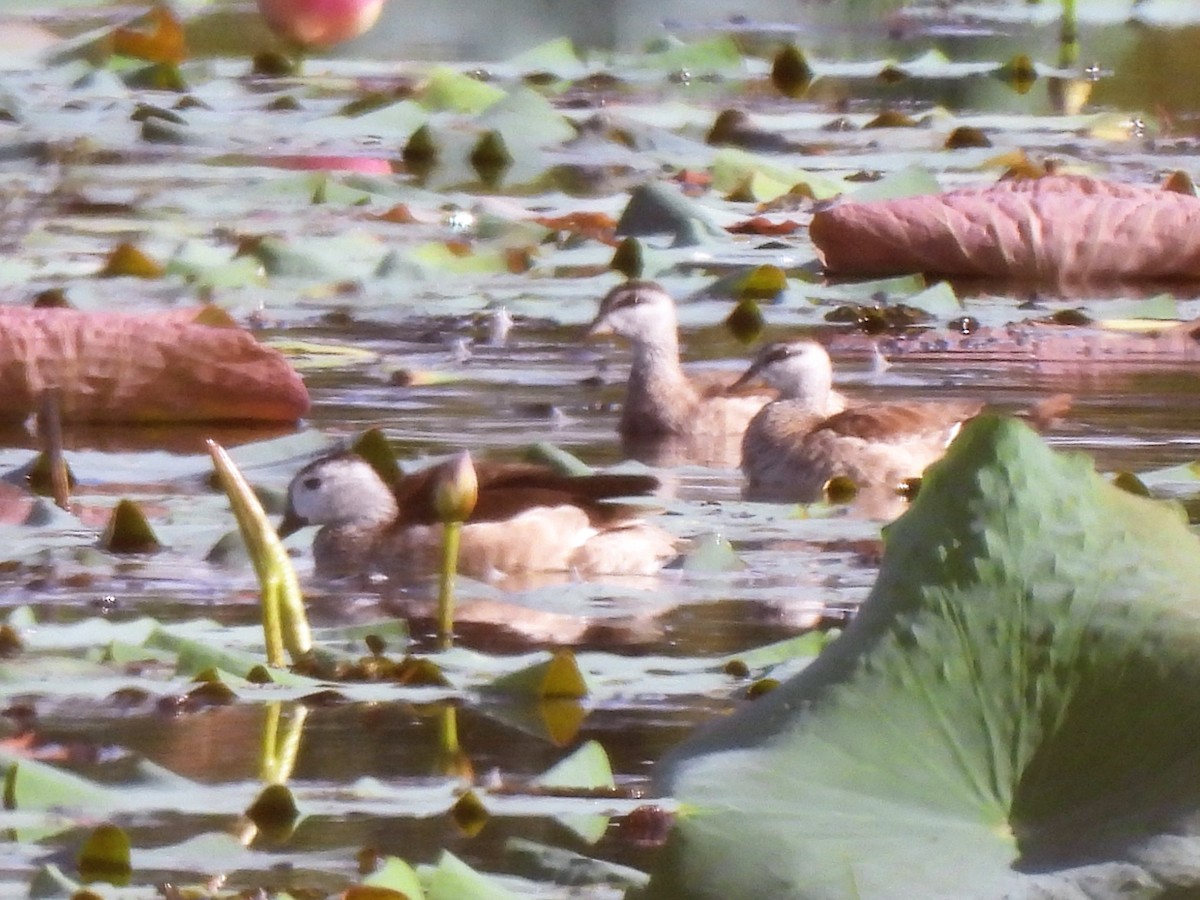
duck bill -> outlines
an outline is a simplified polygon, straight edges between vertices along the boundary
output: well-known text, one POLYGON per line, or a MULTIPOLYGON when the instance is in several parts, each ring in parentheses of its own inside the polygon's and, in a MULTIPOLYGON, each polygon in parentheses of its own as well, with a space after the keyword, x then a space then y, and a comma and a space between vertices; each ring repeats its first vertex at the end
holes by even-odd
POLYGON ((585 333, 585 339, 590 339, 600 337, 611 336, 614 332, 612 327, 607 318, 602 316, 595 319, 588 327, 585 333))
POLYGON ((306 520, 297 514, 290 506, 285 511, 284 516, 277 528, 277 534, 282 539, 287 537, 305 527, 309 524, 306 520))
POLYGON ((762 367, 759 363, 754 363, 735 381, 726 387, 726 392, 732 392, 741 389, 754 380, 758 375, 762 367))

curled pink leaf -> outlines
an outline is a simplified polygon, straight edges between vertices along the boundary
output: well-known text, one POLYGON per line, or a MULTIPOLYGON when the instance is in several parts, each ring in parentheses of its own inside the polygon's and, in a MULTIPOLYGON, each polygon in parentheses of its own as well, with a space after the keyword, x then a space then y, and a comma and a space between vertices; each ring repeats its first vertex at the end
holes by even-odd
POLYGON ((44 390, 56 387, 60 391, 61 415, 65 422, 108 422, 295 421, 308 410, 309 398, 302 380, 282 355, 240 328, 216 327, 191 322, 197 311, 142 314, 0 307, 0 419, 21 420, 35 411, 44 390))
POLYGON ((810 234, 828 272, 841 275, 878 276, 915 272, 946 276, 999 278, 1050 283, 1200 279, 1200 198, 1150 187, 1117 183, 1081 176, 1055 176, 1032 180, 1006 181, 984 188, 871 203, 845 202, 814 214, 810 234))

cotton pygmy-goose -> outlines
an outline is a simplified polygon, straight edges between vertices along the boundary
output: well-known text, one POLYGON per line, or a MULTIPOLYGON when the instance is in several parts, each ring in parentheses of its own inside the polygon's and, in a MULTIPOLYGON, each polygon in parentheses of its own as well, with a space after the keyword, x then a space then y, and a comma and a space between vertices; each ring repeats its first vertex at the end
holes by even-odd
MULTIPOLYGON (((479 498, 461 533, 459 572, 495 582, 508 576, 532 573, 560 573, 578 578, 652 574, 677 553, 673 536, 645 520, 645 508, 613 502, 614 498, 651 494, 659 484, 653 476, 622 474, 567 476, 538 464, 480 461, 475 464, 479 498)), ((321 526, 313 542, 314 564, 319 575, 334 577, 372 572, 412 576, 436 571, 441 559, 442 526, 435 510, 435 491, 447 463, 404 475, 394 487, 388 485, 365 459, 347 451, 319 458, 299 471, 289 484, 287 508, 278 532, 284 537, 307 525, 321 526)))
POLYGON ((588 335, 618 335, 631 342, 632 361, 619 429, 628 449, 636 455, 657 458, 656 446, 667 445, 667 455, 700 464, 736 466, 738 460, 741 437, 751 419, 774 395, 768 392, 727 393, 727 379, 689 377, 680 364, 678 328, 675 304, 669 293, 653 281, 633 280, 616 286, 603 298, 588 335))
POLYGON ((940 457, 964 421, 979 413, 984 404, 974 401, 878 403, 848 406, 846 399, 832 389, 833 367, 827 351, 813 340, 775 343, 764 347, 739 382, 758 376, 780 392, 780 398, 764 407, 749 424, 742 442, 742 469, 747 479, 748 496, 809 502, 819 499, 827 482, 836 476, 844 476, 858 486, 893 488, 909 478, 918 477, 928 465, 940 457))

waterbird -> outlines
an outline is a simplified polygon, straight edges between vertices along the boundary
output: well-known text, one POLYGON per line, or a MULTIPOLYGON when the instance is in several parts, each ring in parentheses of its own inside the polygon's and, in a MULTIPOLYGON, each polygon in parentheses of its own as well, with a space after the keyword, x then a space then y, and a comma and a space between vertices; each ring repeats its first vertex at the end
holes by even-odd
POLYGON ((741 437, 752 418, 775 395, 760 391, 729 391, 727 376, 688 374, 681 365, 676 307, 671 295, 657 282, 630 279, 607 292, 588 331, 588 336, 615 335, 625 338, 631 344, 632 358, 625 400, 618 427, 627 449, 635 455, 662 461, 659 449, 668 448, 665 455, 704 465, 737 465, 741 437))
POLYGON ((813 340, 799 340, 765 345, 735 385, 758 377, 779 391, 780 397, 760 410, 747 427, 741 446, 741 468, 747 480, 746 495, 756 498, 812 502, 821 498, 826 485, 837 476, 848 478, 856 487, 882 487, 887 491, 920 474, 940 456, 966 420, 978 414, 985 405, 980 401, 899 402, 852 405, 833 388, 833 364, 825 348, 813 340))
MULTIPOLYGON (((596 578, 613 575, 652 575, 677 553, 674 536, 648 521, 645 506, 615 500, 650 495, 659 485, 651 475, 602 473, 572 476, 535 463, 480 460, 474 464, 479 488, 474 509, 462 527, 458 571, 483 580, 503 583, 508 577, 551 573, 570 578, 596 578)), ((277 532, 285 537, 307 525, 321 526, 312 543, 317 575, 333 577, 375 573, 408 578, 436 571, 440 564, 443 527, 436 508, 437 485, 445 480, 450 462, 403 475, 395 485, 389 485, 365 459, 349 451, 336 451, 304 466, 289 483, 285 514, 277 532)))

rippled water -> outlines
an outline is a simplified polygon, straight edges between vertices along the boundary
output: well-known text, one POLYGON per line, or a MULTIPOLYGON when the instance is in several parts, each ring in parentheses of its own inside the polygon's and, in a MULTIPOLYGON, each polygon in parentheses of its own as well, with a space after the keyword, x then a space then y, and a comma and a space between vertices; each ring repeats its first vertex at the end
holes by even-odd
MULTIPOLYGON (((358 347, 376 355, 303 370, 314 405, 293 446, 245 466, 253 481, 278 496, 294 469, 328 442, 380 427, 405 459, 433 458, 457 449, 511 456, 542 440, 567 449, 594 466, 624 465, 615 430, 628 354, 622 347, 580 341, 581 328, 614 275, 579 276, 574 266, 602 271, 609 247, 543 250, 544 264, 530 276, 423 274, 423 280, 374 278, 356 270, 277 278, 216 291, 217 301, 242 321, 265 321, 262 337, 358 347), (517 320, 506 344, 485 343, 487 307, 510 306, 517 320), (446 380, 414 387, 393 376, 399 370, 439 373, 446 380)), ((146 286, 91 278, 114 235, 134 234, 166 258, 192 240, 222 246, 226 230, 280 235, 307 253, 303 239, 354 232, 391 246, 413 237, 357 215, 354 204, 321 206, 276 153, 379 154, 397 169, 382 181, 398 191, 413 187, 396 158, 404 136, 357 135, 332 113, 353 91, 337 79, 312 90, 246 81, 246 62, 227 46, 203 64, 200 142, 178 146, 141 142, 128 114, 141 99, 168 106, 175 96, 132 92, 57 69, 17 69, 4 82, 29 105, 7 133, 16 150, 0 159, 0 182, 13 209, 34 205, 4 272, 3 300, 22 304, 44 286, 61 286, 83 308, 141 308, 194 302, 195 290, 180 278, 146 286), (69 189, 131 205, 128 214, 69 215, 56 206, 69 189), (267 100, 292 90, 304 97, 292 131, 261 109, 267 100), (33 150, 43 142, 63 153, 52 163, 33 150)), ((463 583, 461 600, 500 600, 606 625, 583 640, 584 659, 604 670, 632 659, 629 680, 593 702, 575 740, 599 738, 624 783, 646 778, 663 752, 696 724, 739 703, 745 684, 712 673, 720 657, 848 617, 873 584, 880 524, 847 513, 743 502, 737 471, 682 467, 661 470, 663 525, 689 541, 728 540, 740 563, 715 570, 670 569, 656 583, 502 593, 487 585, 463 583), (698 666, 695 690, 664 695, 653 677, 681 661, 698 666)), ((270 434, 235 429, 68 433, 69 458, 80 480, 77 515, 37 529, 6 525, 0 603, 8 610, 29 603, 43 622, 128 621, 146 613, 176 624, 208 616, 231 628, 257 622, 256 588, 248 565, 205 563, 206 551, 232 524, 226 504, 208 488, 201 439, 209 434, 245 451, 270 434), (92 549, 93 538, 118 496, 134 496, 145 504, 169 551, 153 559, 115 559, 92 549)), ((652 854, 611 836, 590 847, 539 808, 496 815, 478 839, 465 837, 426 790, 451 791, 437 773, 436 720, 447 708, 421 695, 383 702, 313 703, 293 779, 320 811, 285 849, 299 863, 349 877, 359 846, 427 861, 446 847, 486 869, 505 869, 504 839, 516 835, 647 868, 652 854), (376 813, 338 806, 340 791, 368 776, 411 787, 418 811, 376 813), (303 855, 323 849, 336 859, 319 865, 303 855)), ((1167 108, 1157 136, 1118 142, 1081 135, 1079 120, 1055 116, 1044 78, 1024 99, 996 80, 938 77, 896 90, 871 77, 829 78, 835 87, 806 102, 822 122, 885 102, 923 110, 936 101, 960 114, 998 121, 1006 145, 1038 148, 1143 181, 1197 161, 1185 67, 1169 84, 1133 74, 1152 51, 1172 58, 1191 38, 1186 27, 1155 31, 1087 24, 1081 57, 1117 74, 1097 83, 1089 112, 1167 108)), ((881 374, 857 356, 838 356, 840 386, 852 396, 871 400, 983 398, 1002 411, 1016 411, 1055 391, 1075 394, 1072 414, 1047 438, 1056 446, 1090 453, 1101 470, 1143 472, 1200 458, 1200 393, 1193 370, 1040 370, 1034 366, 914 362, 899 357, 881 374)), ((43 693, 21 678, 4 697, 13 723, 26 705, 36 713, 36 738, 86 774, 120 784, 139 755, 238 797, 205 814, 157 811, 127 818, 136 846, 154 845, 225 827, 258 778, 263 704, 247 703, 180 716, 156 696, 122 706, 107 685, 43 693)), ((961 58, 1002 59, 1019 47, 1054 57, 1054 24, 1000 24, 989 40, 921 25, 901 40, 889 39, 878 7, 847 23, 816 3, 813 43, 837 61, 912 57, 936 45, 961 58)), ((783 116, 798 113, 760 85, 638 71, 633 98, 578 91, 579 118, 613 108, 650 119, 659 107, 684 155, 696 152, 698 126, 725 104, 744 104, 783 116)), ((496 769, 506 780, 539 773, 565 753, 505 705, 467 690, 455 695, 461 741, 480 777, 496 769)), ((929 164, 951 183, 979 178, 978 162, 949 162, 920 131, 875 139, 858 131, 807 163, 830 169, 929 164)), ((371 622, 430 598, 432 587, 376 590, 312 580, 305 534, 292 539, 316 623, 371 622)), ((684 308, 684 355, 736 375, 750 352, 720 326, 729 302, 700 299, 684 308)), ((389 25, 334 72, 391 83, 396 59, 415 46, 445 48, 422 32, 401 46, 385 30, 418 14, 394 1, 389 25)), ((622 209, 627 185, 657 166, 623 156, 595 195, 481 196, 529 207, 622 209)), ((765 241, 717 251, 665 276, 686 293, 706 284, 692 266, 797 262, 804 242, 773 248, 765 241)), ((773 334, 829 329, 823 314, 793 283, 788 302, 765 309, 773 334)), ((669 10, 634 3, 627 18, 612 4, 613 32, 596 43, 629 46, 669 10)), ((8 429, 0 459, 5 470, 28 460, 35 440, 23 429, 8 429)), ((430 209, 478 199, 467 190, 402 195, 430 209)), ((473 648, 512 651, 518 644, 485 628, 463 629, 473 648)), ((1048 306, 1082 306, 1102 318, 1105 298, 1048 299, 1048 306)), ((484 56, 477 31, 453 48, 453 55, 484 56)), ((248 24, 250 4, 231 4, 214 14, 248 24)), ((982 308, 1010 310, 1016 298, 984 294, 982 308)), ((763 35, 791 3, 761 9, 763 35)), ((539 27, 563 34, 585 26, 540 20, 539 27)), ((251 867, 230 884, 260 885, 264 878, 251 867)), ((371 197, 372 210, 399 201, 382 192, 371 197)), ((1182 317, 1200 313, 1195 299, 1179 301, 1182 317)), ((441 241, 451 232, 440 222, 423 233, 441 241)), ((510 34, 485 45, 500 59, 510 34)), ((705 22, 724 19, 729 10, 714 7, 705 22)), ((23 858, 7 867, 21 876, 29 865, 23 858)), ((83 27, 74 13, 51 18, 83 27)))

